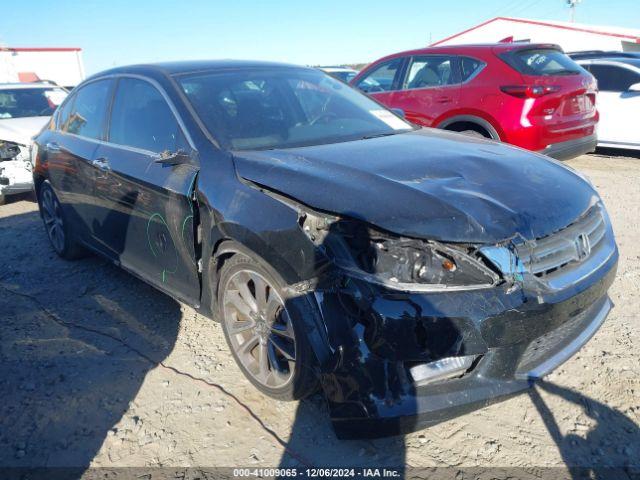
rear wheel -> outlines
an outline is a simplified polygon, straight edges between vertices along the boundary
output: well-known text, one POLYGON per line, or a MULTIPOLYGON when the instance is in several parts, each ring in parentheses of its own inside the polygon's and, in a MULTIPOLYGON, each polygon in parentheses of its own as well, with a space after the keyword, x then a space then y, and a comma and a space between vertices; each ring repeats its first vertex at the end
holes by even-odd
POLYGON ((69 260, 79 258, 85 254, 85 251, 75 240, 69 225, 66 221, 62 207, 53 189, 49 183, 44 183, 41 188, 40 195, 40 206, 41 214, 49 240, 55 251, 61 257, 69 260))
POLYGON ((317 386, 317 378, 314 367, 314 357, 302 326, 302 320, 296 316, 296 310, 288 307, 291 300, 287 296, 284 282, 274 274, 259 261, 243 254, 237 254, 225 261, 221 271, 218 292, 218 306, 225 337, 235 359, 246 377, 264 394, 280 400, 294 400, 303 398, 313 392, 317 386))

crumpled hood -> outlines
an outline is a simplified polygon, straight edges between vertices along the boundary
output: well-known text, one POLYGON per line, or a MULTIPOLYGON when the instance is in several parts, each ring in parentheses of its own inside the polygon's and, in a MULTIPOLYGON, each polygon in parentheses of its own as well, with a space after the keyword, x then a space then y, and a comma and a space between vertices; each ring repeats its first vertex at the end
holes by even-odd
POLYGON ((567 226, 598 200, 598 196, 588 183, 571 170, 542 156, 502 144, 432 129, 423 129, 413 132, 365 140, 290 149, 235 152, 234 156, 237 172, 241 177, 282 193, 314 208, 358 219, 400 235, 451 242, 478 243, 496 243, 519 234, 526 239, 539 238, 567 226))
POLYGON ((43 126, 49 121, 50 117, 48 116, 40 116, 36 117, 13 118, 5 119, 0 119, 0 140, 9 141, 25 145, 30 145, 32 137, 39 133, 43 126))

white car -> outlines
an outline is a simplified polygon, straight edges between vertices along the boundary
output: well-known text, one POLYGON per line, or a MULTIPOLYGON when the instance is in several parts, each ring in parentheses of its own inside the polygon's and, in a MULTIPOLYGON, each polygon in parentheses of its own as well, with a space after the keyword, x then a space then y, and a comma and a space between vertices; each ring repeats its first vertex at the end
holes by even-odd
POLYGON ((575 61, 594 75, 598 83, 597 107, 600 113, 600 118, 598 126, 598 146, 603 147, 634 149, 640 150, 640 130, 638 126, 638 115, 640 111, 640 58, 624 57, 613 57, 588 58, 575 61))
POLYGON ((33 188, 32 166, 30 156, 31 138, 38 133, 47 122, 56 108, 64 99, 68 92, 63 88, 46 83, 9 83, 0 85, 0 204, 4 203, 7 195, 30 192, 33 188))
POLYGON ((318 67, 323 71, 343 82, 348 83, 359 73, 358 71, 347 67, 331 66, 326 66, 324 67, 318 67))

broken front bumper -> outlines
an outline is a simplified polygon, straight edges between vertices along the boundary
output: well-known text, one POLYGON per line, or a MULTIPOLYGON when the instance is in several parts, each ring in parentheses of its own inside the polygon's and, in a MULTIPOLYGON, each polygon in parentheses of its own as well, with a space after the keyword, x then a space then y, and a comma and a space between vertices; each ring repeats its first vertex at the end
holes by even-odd
POLYGON ((0 161, 0 195, 5 195, 23 193, 33 190, 33 177, 30 161, 20 158, 10 160, 0 161))
POLYGON ((314 293, 326 327, 327 338, 332 354, 321 366, 321 383, 329 404, 333 425, 339 438, 375 437, 405 433, 434 424, 510 396, 531 386, 534 381, 560 365, 588 341, 605 319, 612 305, 606 293, 614 278, 618 255, 615 246, 608 259, 589 275, 559 291, 544 294, 527 292, 525 287, 512 291, 506 287, 480 290, 436 293, 406 293, 386 291, 365 282, 349 279, 340 288, 319 290, 314 293), (412 367, 441 359, 475 355, 474 365, 458 377, 425 384, 414 381, 411 372, 412 367))

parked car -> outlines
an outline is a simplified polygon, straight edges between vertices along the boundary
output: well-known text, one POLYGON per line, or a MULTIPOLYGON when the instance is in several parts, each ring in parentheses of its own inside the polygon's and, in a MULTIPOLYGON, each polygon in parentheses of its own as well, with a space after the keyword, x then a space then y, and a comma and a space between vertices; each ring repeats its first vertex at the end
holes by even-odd
POLYGON ((578 59, 577 63, 591 73, 596 79, 598 83, 598 109, 600 113, 600 120, 598 128, 598 146, 631 149, 640 149, 640 131, 637 126, 637 117, 640 110, 640 54, 636 56, 600 56, 590 59, 578 59))
POLYGON ((336 78, 348 84, 358 73, 358 71, 351 68, 345 67, 326 66, 324 67, 318 67, 323 71, 336 78))
POLYGON ((490 138, 549 155, 558 159, 567 159, 594 150, 596 145, 596 125, 598 118, 595 82, 591 76, 563 53, 557 45, 505 43, 493 45, 478 45, 435 47, 404 52, 384 57, 365 68, 351 83, 387 106, 404 110, 407 120, 420 125, 445 129, 490 138))
POLYGON ((38 133, 47 122, 57 106, 66 98, 66 90, 48 83, 9 83, 0 85, 0 205, 4 203, 7 196, 32 191, 33 187, 32 167, 29 148, 33 136, 38 133))
POLYGON ((526 389, 577 351, 602 324, 612 305, 606 293, 614 278, 618 254, 606 208, 592 185, 571 169, 549 159, 497 142, 413 126, 351 87, 315 69, 259 62, 204 61, 115 68, 91 77, 76 88, 57 111, 51 124, 36 137, 34 179, 42 218, 54 250, 63 258, 77 258, 86 250, 97 252, 168 294, 221 322, 227 342, 242 372, 263 393, 281 400, 299 399, 322 387, 339 437, 389 435, 422 427, 526 389))
POLYGON ((599 58, 609 58, 613 57, 618 58, 631 58, 640 59, 640 52, 631 52, 613 51, 593 50, 588 51, 580 51, 567 53, 568 56, 574 60, 596 59, 599 58))

